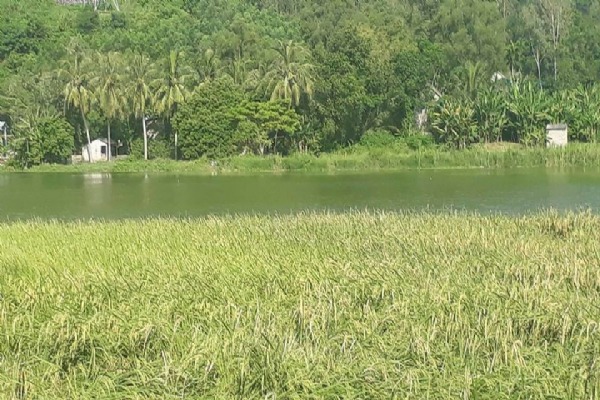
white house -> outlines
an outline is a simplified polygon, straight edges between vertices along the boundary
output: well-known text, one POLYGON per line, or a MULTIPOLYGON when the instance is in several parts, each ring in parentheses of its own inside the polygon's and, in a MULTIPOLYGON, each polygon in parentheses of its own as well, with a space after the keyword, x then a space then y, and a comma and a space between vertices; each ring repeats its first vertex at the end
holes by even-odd
POLYGON ((95 139, 89 145, 82 146, 82 157, 84 162, 90 162, 90 156, 91 158, 91 162, 108 161, 109 157, 108 151, 110 151, 110 158, 113 159, 117 154, 117 150, 118 144, 112 141, 109 147, 107 139, 95 139), (89 152, 87 151, 89 146, 89 152))

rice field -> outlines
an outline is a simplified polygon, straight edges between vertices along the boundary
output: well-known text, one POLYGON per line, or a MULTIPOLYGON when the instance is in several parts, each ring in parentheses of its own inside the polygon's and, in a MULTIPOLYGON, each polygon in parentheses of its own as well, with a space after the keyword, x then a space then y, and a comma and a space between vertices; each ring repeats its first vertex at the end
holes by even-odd
POLYGON ((550 212, 525 217, 483 216, 464 214, 407 214, 358 212, 343 214, 305 214, 289 216, 235 216, 188 220, 151 219, 147 220, 58 222, 38 221, 0 224, 0 399, 534 399, 600 399, 600 217, 586 213, 560 215, 550 212))

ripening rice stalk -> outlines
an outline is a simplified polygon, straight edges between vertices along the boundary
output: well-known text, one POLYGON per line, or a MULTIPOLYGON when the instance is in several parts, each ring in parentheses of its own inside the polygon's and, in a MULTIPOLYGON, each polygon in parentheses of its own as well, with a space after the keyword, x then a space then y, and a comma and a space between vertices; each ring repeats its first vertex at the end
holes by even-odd
POLYGON ((17 222, 0 226, 0 398, 132 398, 238 398, 242 399, 356 398, 535 398, 598 399, 600 387, 600 229, 600 218, 590 214, 543 214, 525 217, 485 216, 462 214, 406 214, 359 212, 344 214, 306 214, 290 216, 228 216, 189 220, 152 219, 109 222, 17 222))

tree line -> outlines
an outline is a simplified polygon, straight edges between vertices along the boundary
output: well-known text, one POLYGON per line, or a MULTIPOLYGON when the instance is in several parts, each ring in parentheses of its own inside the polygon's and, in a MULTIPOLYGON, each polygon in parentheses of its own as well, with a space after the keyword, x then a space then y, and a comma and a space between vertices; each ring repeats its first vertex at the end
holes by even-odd
POLYGON ((595 117, 565 113, 598 95, 594 86, 600 75, 600 23, 600 5, 594 0, 374 0, 366 2, 351 0, 177 0, 166 2, 156 0, 96 1, 68 6, 52 0, 0 1, 0 87, 0 120, 9 121, 12 147, 23 164, 62 160, 96 137, 111 138, 125 143, 131 153, 141 158, 166 157, 189 159, 251 153, 256 154, 333 151, 356 143, 375 130, 399 137, 416 132, 415 111, 429 109, 429 129, 438 140, 461 148, 480 141, 507 140, 539 145, 543 121, 572 121, 575 139, 595 141, 595 117), (529 110, 544 116, 523 123, 529 110))

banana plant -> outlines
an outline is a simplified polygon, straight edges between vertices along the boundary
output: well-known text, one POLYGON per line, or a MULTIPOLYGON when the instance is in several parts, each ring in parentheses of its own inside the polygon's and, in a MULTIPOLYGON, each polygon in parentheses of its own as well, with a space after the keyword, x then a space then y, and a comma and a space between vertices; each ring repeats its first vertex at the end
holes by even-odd
POLYGON ((502 141, 503 133, 507 128, 509 120, 507 114, 507 102, 504 93, 491 88, 487 88, 480 92, 477 97, 474 107, 474 114, 480 139, 486 143, 497 141, 502 141))
POLYGON ((555 103, 559 105, 561 109, 561 118, 569 125, 570 139, 585 142, 595 142, 600 132, 600 91, 597 87, 585 88, 581 86, 573 90, 565 91, 558 94, 555 103))
POLYGON ((459 99, 447 97, 442 100, 432 109, 430 117, 432 131, 437 137, 442 142, 450 144, 459 149, 463 149, 478 141, 477 132, 477 126, 475 118, 475 114, 472 101, 467 99, 459 99))
POLYGON ((545 144, 545 128, 548 123, 559 122, 559 118, 550 97, 543 91, 534 87, 530 82, 523 85, 515 85, 510 93, 508 101, 508 116, 509 120, 508 124, 512 132, 514 139, 528 146, 537 146, 545 144))

